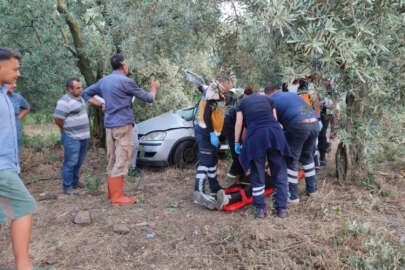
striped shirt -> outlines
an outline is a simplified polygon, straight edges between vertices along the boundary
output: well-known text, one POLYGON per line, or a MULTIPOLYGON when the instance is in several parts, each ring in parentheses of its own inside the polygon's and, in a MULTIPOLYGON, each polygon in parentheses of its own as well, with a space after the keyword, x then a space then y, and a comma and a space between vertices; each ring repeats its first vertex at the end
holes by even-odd
POLYGON ((65 134, 74 139, 81 140, 90 138, 89 120, 88 117, 86 104, 83 98, 79 97, 79 99, 75 98, 69 92, 62 97, 58 100, 56 108, 53 116, 56 118, 62 119, 64 120, 63 131, 65 134))

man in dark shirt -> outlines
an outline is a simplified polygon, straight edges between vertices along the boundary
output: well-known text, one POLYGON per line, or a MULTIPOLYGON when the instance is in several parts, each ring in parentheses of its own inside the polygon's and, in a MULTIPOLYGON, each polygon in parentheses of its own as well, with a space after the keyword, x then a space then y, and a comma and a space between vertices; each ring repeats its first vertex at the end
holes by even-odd
POLYGON ((317 184, 314 160, 314 153, 319 130, 318 115, 301 97, 294 93, 288 92, 281 92, 277 86, 269 85, 264 90, 265 94, 271 97, 277 112, 278 121, 282 124, 285 130, 285 134, 292 153, 293 157, 287 164, 287 171, 289 187, 289 194, 288 203, 299 203, 298 192, 298 161, 302 162, 305 174, 306 186, 306 190, 309 196, 315 196, 317 192, 317 184))
POLYGON ((128 73, 128 67, 122 54, 115 54, 111 58, 112 73, 84 90, 82 95, 84 99, 94 105, 103 107, 105 111, 105 116, 104 123, 106 130, 108 164, 107 168, 108 178, 108 196, 113 205, 129 205, 136 201, 135 197, 129 198, 125 197, 123 193, 123 185, 124 175, 127 174, 133 152, 133 141, 132 132, 135 120, 132 108, 132 98, 135 97, 149 103, 153 102, 160 87, 159 81, 152 80, 151 85, 151 91, 147 92, 140 88, 132 79, 127 77, 128 73), (98 95, 103 97, 106 105, 93 96, 98 95))

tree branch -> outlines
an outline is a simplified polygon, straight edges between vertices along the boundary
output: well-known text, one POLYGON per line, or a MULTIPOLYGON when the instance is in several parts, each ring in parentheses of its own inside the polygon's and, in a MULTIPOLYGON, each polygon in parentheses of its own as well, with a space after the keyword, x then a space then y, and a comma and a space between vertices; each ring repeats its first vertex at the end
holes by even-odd
POLYGON ((81 30, 79 22, 74 18, 70 12, 68 12, 66 4, 62 0, 58 0, 57 7, 58 12, 65 15, 65 20, 70 30, 71 34, 73 38, 73 43, 77 54, 78 62, 78 66, 80 70, 86 81, 87 85, 93 84, 96 80, 95 74, 91 70, 90 60, 88 56, 84 51, 84 47, 85 48, 81 30))

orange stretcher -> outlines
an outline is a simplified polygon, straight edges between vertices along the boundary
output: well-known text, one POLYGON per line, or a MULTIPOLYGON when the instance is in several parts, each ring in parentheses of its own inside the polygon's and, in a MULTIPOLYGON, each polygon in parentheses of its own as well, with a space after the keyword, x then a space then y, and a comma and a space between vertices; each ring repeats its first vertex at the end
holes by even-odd
MULTIPOLYGON (((224 211, 233 211, 241 208, 252 203, 253 201, 253 196, 246 196, 246 192, 245 191, 242 187, 238 186, 234 186, 229 188, 224 189, 226 195, 227 194, 239 192, 242 198, 242 200, 225 206, 223 208, 224 211)), ((264 196, 268 196, 273 193, 273 188, 271 187, 267 189, 265 189, 264 196)), ((300 180, 304 178, 304 171, 300 170, 298 174, 298 180, 300 180)))

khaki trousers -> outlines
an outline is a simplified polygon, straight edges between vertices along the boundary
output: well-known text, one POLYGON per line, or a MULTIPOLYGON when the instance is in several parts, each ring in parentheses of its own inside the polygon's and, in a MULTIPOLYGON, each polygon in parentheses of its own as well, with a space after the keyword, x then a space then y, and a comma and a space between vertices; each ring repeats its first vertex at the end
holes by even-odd
POLYGON ((111 128, 106 128, 106 133, 107 155, 108 160, 107 171, 108 176, 115 177, 124 176, 127 174, 133 153, 133 145, 134 147, 132 130, 134 129, 132 125, 126 125, 126 126, 111 128))

